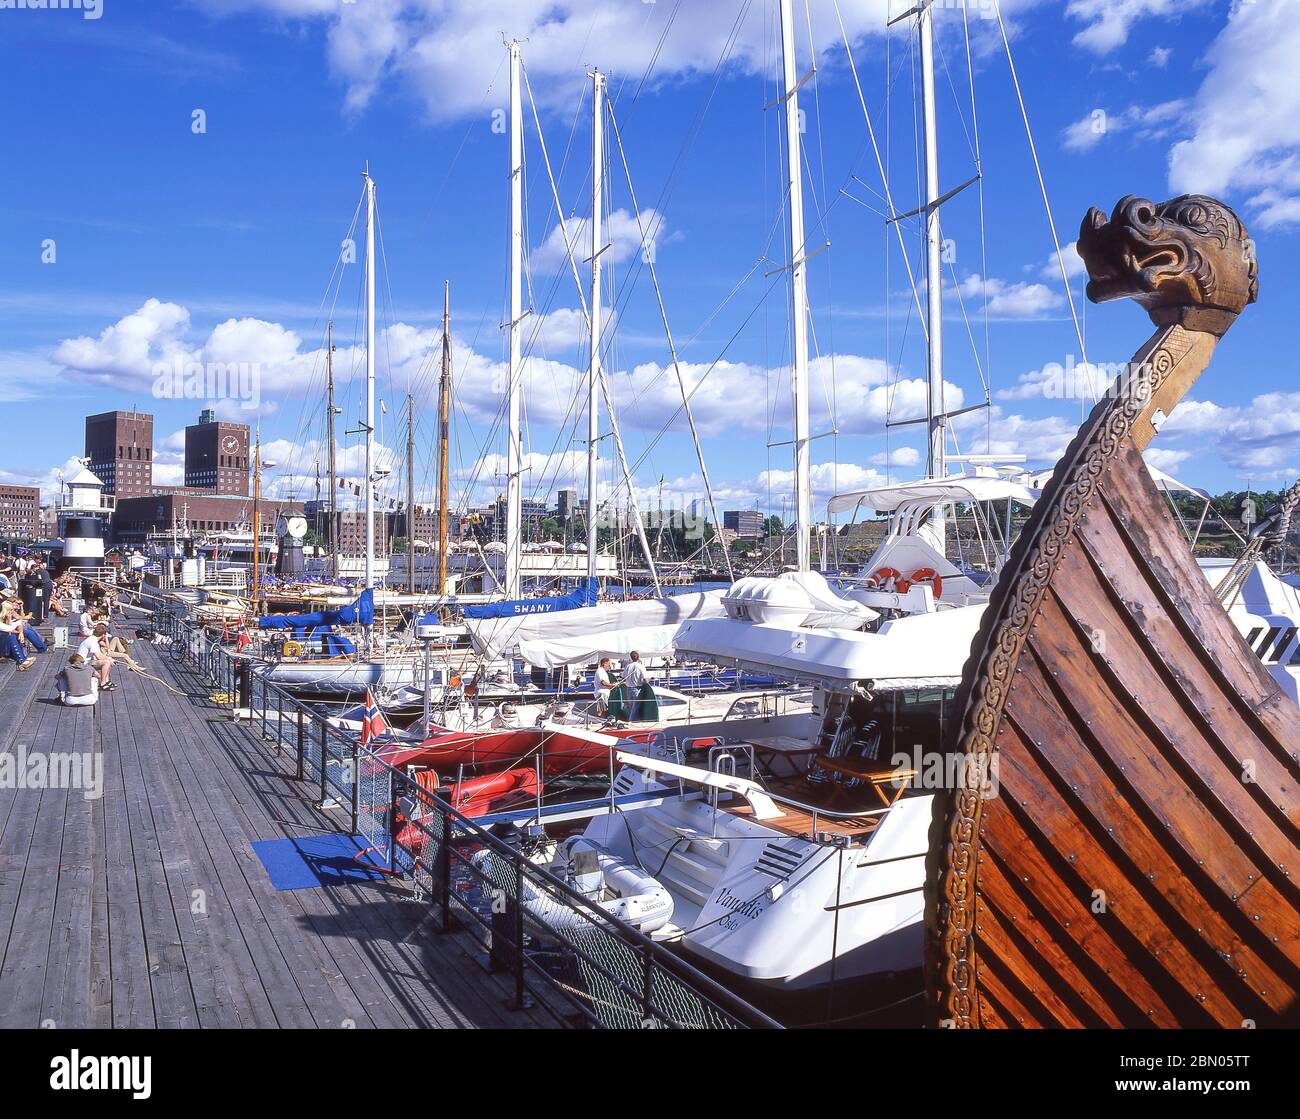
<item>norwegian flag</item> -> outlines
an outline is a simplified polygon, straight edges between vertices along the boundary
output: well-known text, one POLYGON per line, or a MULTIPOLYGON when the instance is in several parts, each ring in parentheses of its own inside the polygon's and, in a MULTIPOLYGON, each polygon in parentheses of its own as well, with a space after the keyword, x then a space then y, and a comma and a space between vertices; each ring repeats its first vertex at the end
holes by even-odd
POLYGON ((361 746, 365 746, 373 739, 379 737, 387 732, 389 728, 369 689, 367 689, 360 738, 361 746))

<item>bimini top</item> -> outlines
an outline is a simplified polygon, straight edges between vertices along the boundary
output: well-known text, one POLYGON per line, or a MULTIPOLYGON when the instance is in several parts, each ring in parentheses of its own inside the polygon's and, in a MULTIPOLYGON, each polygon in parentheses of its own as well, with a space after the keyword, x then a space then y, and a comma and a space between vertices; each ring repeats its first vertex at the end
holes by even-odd
POLYGON ((927 478, 833 496, 828 503, 828 513, 833 514, 864 506, 880 513, 891 513, 903 505, 911 503, 941 504, 1012 499, 1031 507, 1041 494, 1039 490, 991 473, 967 473, 943 478, 927 478))

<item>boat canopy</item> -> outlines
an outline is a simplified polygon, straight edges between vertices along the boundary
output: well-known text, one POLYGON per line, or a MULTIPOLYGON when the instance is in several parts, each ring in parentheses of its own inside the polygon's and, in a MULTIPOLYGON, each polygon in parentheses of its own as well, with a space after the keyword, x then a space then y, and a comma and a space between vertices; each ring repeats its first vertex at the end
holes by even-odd
MULTIPOLYGON (((674 628, 691 618, 721 617, 725 612, 721 593, 716 591, 669 596, 657 599, 602 604, 559 612, 483 619, 466 617, 466 625, 475 651, 484 658, 495 659, 508 650, 527 646, 538 659, 524 658, 537 665, 589 662, 606 653, 610 655, 633 649, 650 653, 651 649, 635 643, 624 649, 620 646, 633 638, 619 638, 616 634, 661 627, 674 628), (543 647, 554 642, 556 652, 546 654, 543 647)), ((636 636, 648 641, 655 635, 647 632, 636 636)))
POLYGON ((1021 482, 981 472, 975 472, 938 479, 927 478, 833 496, 828 503, 828 512, 832 514, 865 507, 880 513, 891 513, 906 504, 923 503, 934 505, 1011 499, 1028 506, 1035 504, 1041 492, 1021 482))
POLYGON ((597 602, 598 588, 596 579, 589 577, 583 580, 580 586, 565 594, 559 595, 500 601, 477 606, 466 606, 463 612, 466 619, 488 619, 511 618, 566 611, 595 606, 597 602))
POLYGON ((675 646, 678 652, 827 687, 843 689, 865 681, 885 690, 958 684, 985 606, 972 607, 911 615, 888 621, 876 633, 761 624, 730 618, 691 620, 680 626, 675 646))
POLYGON ((303 631, 324 627, 359 624, 365 626, 372 625, 374 620, 373 589, 365 589, 354 603, 340 609, 328 609, 309 613, 259 616, 256 625, 261 629, 288 629, 303 631))

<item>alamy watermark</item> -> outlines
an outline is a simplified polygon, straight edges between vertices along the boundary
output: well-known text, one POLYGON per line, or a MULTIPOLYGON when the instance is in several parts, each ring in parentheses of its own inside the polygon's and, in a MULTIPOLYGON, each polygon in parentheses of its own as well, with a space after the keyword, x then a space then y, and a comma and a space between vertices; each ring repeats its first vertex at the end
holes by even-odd
POLYGON ((177 356, 174 360, 155 363, 152 370, 154 379, 153 394, 156 399, 177 400, 238 400, 241 408, 256 409, 260 406, 261 365, 255 362, 202 362, 177 356))
POLYGON ((81 790, 84 800, 99 800, 104 794, 104 769, 103 754, 98 752, 51 752, 33 751, 20 744, 15 752, 5 751, 0 754, 0 789, 35 790, 58 789, 81 790))
POLYGON ((918 743, 911 752, 897 751, 891 756, 890 764, 894 772, 892 784, 900 789, 906 786, 927 790, 952 790, 963 789, 978 792, 984 800, 996 798, 1000 787, 998 757, 940 751, 926 751, 918 743))
POLYGON ((84 20, 99 20, 103 14, 103 0, 0 0, 0 11, 17 10, 80 11, 84 20))

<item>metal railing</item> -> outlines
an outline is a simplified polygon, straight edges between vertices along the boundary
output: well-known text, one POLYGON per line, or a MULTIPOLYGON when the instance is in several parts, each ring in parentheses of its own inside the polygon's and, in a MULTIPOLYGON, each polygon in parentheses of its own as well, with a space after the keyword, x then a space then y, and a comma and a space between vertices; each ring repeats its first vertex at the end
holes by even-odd
POLYGON ((292 750, 296 774, 319 807, 343 811, 369 862, 410 885, 414 898, 433 907, 439 931, 466 930, 487 952, 492 970, 508 972, 517 1008, 537 1002, 561 1025, 603 1028, 779 1028, 779 1024, 655 941, 535 863, 547 841, 512 842, 455 811, 441 791, 392 766, 281 687, 264 679, 245 658, 238 658, 198 626, 168 611, 155 614, 155 629, 170 640, 169 654, 221 694, 212 698, 246 710, 250 729, 277 751, 292 750))

